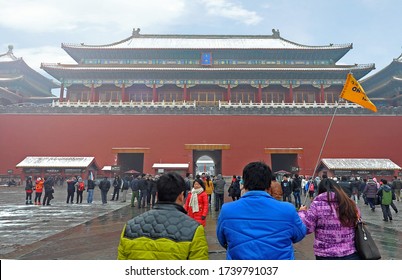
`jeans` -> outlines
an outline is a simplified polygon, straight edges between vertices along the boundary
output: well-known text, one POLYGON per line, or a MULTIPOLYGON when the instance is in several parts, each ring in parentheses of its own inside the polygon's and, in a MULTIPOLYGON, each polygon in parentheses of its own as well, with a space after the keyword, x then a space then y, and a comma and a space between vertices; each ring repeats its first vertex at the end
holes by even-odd
POLYGON ((371 209, 375 209, 375 198, 367 198, 366 196, 366 199, 371 209))
POLYGON ((102 190, 101 191, 101 195, 102 203, 105 204, 107 203, 107 193, 109 192, 102 190))
POLYGON ((92 203, 93 201, 93 199, 94 189, 88 189, 87 203, 92 203))
POLYGON ((295 204, 296 208, 299 208, 301 206, 301 202, 300 191, 297 191, 293 192, 293 195, 295 199, 295 204))

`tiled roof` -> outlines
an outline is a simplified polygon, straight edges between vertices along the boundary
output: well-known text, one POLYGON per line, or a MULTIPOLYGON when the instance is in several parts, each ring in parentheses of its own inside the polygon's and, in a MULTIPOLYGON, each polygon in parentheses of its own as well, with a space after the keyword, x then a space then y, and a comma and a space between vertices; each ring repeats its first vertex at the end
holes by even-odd
POLYGON ((322 159, 322 163, 329 169, 346 170, 398 170, 402 169, 402 168, 393 162, 389 159, 364 158, 337 158, 335 159, 322 159))
POLYGON ((63 43, 62 47, 81 48, 87 48, 92 49, 96 48, 109 49, 337 49, 350 48, 353 44, 331 44, 323 46, 308 46, 295 43, 278 36, 262 36, 228 35, 143 35, 131 36, 126 39, 115 43, 104 45, 88 45, 83 43, 79 44, 69 44, 63 43))
POLYGON ((185 163, 186 164, 174 163, 154 163, 152 167, 154 169, 165 169, 163 168, 170 169, 187 169, 189 168, 189 164, 185 163))
POLYGON ((94 157, 27 157, 22 161, 15 166, 18 168, 40 168, 40 167, 44 168, 48 167, 71 168, 86 168, 94 161, 94 157))

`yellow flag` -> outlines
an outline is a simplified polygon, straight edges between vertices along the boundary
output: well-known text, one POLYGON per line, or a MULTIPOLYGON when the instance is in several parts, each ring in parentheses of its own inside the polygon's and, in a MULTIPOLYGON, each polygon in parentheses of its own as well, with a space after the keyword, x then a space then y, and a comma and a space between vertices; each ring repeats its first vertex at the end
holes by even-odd
POLYGON ((372 111, 377 112, 377 108, 376 107, 370 100, 365 93, 363 89, 359 83, 353 76, 350 72, 347 77, 346 82, 342 91, 339 97, 360 105, 372 111))

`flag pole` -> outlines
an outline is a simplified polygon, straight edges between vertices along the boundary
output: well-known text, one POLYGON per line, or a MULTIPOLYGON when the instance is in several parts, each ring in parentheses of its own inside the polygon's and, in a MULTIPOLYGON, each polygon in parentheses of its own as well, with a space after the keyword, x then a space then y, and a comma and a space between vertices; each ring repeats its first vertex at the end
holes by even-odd
MULTIPOLYGON (((314 181, 314 176, 316 171, 318 167, 319 162, 325 146, 327 139, 336 115, 337 110, 339 106, 339 101, 336 105, 335 109, 333 114, 329 125, 323 142, 319 153, 313 173, 311 177, 314 181)), ((306 205, 307 199, 309 194, 307 189, 303 205, 306 205)))

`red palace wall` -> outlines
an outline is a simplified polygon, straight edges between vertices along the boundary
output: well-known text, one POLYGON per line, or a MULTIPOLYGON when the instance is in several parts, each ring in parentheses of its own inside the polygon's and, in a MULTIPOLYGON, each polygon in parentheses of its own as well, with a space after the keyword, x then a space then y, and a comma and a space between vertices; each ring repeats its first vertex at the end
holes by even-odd
MULTIPOLYGON (((157 163, 189 163, 192 171, 192 151, 184 148, 185 144, 230 144, 230 150, 222 150, 222 174, 229 176, 240 173, 245 164, 251 161, 262 160, 270 164, 270 155, 264 152, 264 148, 303 148, 303 153, 299 157, 300 174, 310 175, 313 171, 324 139, 331 120, 331 116, 284 116, 204 115, 199 116, 191 115, 38 115, 4 114, 0 116, 0 174, 7 174, 7 170, 13 169, 15 174, 22 172, 14 167, 27 156, 94 156, 99 167, 115 164, 116 155, 112 153, 112 148, 141 147, 150 149, 144 158, 144 172, 153 174, 152 164, 157 163)), ((321 158, 388 158, 402 166, 401 123, 402 118, 397 116, 336 116, 325 146, 321 158)))

